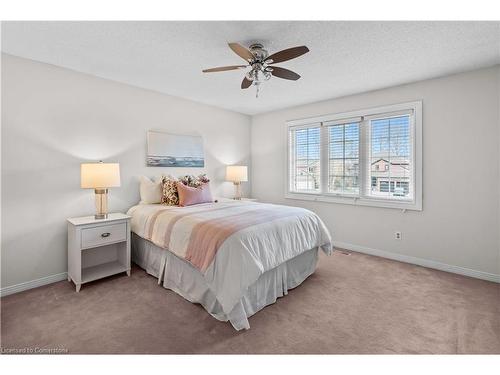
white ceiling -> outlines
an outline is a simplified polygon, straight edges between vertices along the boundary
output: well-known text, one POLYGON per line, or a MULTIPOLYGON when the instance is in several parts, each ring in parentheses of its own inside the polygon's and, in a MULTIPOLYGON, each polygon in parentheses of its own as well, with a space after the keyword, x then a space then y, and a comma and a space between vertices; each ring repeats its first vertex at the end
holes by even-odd
POLYGON ((334 21, 312 22, 260 22, 256 21, 210 22, 201 21, 183 22, 160 21, 152 22, 2 22, 2 51, 14 55, 60 66, 101 77, 189 99, 251 115, 297 105, 396 85, 493 65, 500 63, 500 22, 340 22, 334 21), (311 50, 308 54, 278 65, 295 71, 303 77, 295 82, 274 78, 262 85, 260 98, 256 99, 254 88, 241 91, 240 86, 244 71, 233 71, 204 74, 201 69, 219 66, 245 63, 227 47, 227 42, 239 42, 247 47, 252 42, 262 42, 270 53, 293 46, 306 45, 311 50))

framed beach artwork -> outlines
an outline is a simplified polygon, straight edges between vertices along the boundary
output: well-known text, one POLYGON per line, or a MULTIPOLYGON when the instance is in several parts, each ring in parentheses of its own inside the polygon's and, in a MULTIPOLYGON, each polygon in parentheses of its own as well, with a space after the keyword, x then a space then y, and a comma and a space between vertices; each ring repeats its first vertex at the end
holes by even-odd
POLYGON ((156 167, 204 167, 204 159, 203 140, 201 136, 194 136, 173 134, 156 131, 148 131, 147 136, 147 166, 156 167))

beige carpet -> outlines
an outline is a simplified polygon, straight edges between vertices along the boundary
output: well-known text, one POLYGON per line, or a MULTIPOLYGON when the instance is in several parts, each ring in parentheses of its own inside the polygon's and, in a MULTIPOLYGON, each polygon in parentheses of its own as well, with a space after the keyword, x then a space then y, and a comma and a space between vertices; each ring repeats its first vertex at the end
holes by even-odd
POLYGON ((329 258, 322 254, 317 272, 287 296, 250 318, 251 330, 243 332, 235 332, 230 324, 215 320, 198 305, 191 304, 173 292, 158 286, 155 279, 136 267, 130 278, 120 275, 85 285, 79 294, 75 293, 73 285, 65 281, 2 298, 1 315, 1 344, 3 348, 63 348, 72 353, 500 353, 500 285, 492 283, 356 253, 347 256, 338 252, 329 258))

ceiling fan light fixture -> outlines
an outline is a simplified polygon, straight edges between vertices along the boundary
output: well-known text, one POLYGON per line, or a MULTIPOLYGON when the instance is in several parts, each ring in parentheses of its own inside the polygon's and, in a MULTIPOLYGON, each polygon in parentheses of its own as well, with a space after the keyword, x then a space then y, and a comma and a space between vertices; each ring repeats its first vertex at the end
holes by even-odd
POLYGON ((248 49, 237 43, 228 43, 229 47, 239 56, 249 63, 246 65, 236 65, 207 69, 203 70, 204 73, 251 68, 246 73, 241 85, 241 89, 246 89, 252 85, 256 87, 256 97, 258 97, 259 91, 259 87, 262 82, 267 81, 273 76, 288 80, 297 80, 301 77, 297 73, 281 67, 269 66, 269 64, 279 63, 293 59, 310 51, 306 46, 300 46, 286 49, 269 55, 268 51, 264 49, 262 44, 258 43, 251 44, 248 49))

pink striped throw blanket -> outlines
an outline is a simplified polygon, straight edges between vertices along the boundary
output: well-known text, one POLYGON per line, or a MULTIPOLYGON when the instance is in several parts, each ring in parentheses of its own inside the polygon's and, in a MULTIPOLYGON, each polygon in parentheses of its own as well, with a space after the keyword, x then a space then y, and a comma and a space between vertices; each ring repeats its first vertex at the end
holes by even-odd
POLYGON ((192 263, 198 269, 205 271, 212 262, 219 248, 229 236, 239 231, 252 226, 268 222, 297 214, 296 210, 277 208, 259 207, 253 210, 226 216, 201 222, 193 228, 189 242, 185 259, 192 263))

